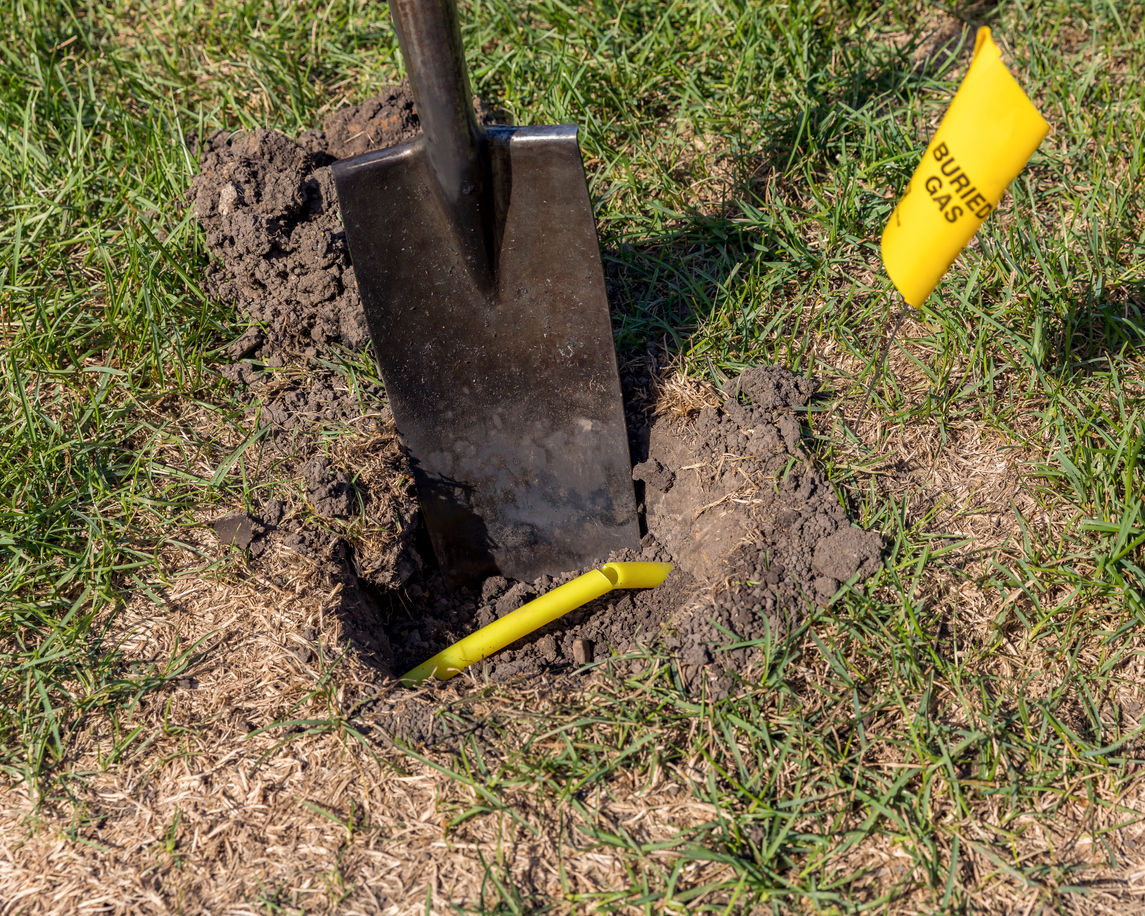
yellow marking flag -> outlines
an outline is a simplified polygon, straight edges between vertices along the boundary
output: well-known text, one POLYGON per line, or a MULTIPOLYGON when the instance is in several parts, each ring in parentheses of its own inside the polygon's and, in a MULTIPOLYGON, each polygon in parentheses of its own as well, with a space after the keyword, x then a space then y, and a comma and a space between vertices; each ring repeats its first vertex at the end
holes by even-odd
POLYGON ((1050 128, 1006 68, 987 27, 978 29, 971 66, 882 235, 882 258, 888 274, 910 307, 919 307, 1001 199, 1006 187, 1017 176, 1050 128))

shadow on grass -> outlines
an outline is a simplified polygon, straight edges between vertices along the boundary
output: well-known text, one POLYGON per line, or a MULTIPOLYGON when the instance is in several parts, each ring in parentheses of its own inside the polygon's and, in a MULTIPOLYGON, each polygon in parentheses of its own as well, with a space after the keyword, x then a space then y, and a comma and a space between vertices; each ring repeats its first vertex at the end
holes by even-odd
POLYGON ((1077 372, 1090 373, 1097 367, 1105 367, 1145 348, 1145 283, 1138 282, 1105 289, 1099 284, 1078 283, 1070 297, 1072 307, 1065 315, 1052 317, 1043 326, 1035 322, 1033 346, 1037 355, 1041 355, 1050 371, 1067 378, 1077 372), (1037 352, 1044 347, 1044 353, 1037 352))
MULTIPOLYGON (((621 322, 617 345, 623 355, 656 346, 677 357, 703 350, 701 362, 714 382, 723 382, 723 368, 739 368, 753 360, 763 338, 783 333, 784 308, 801 309, 811 283, 836 269, 834 288, 846 311, 845 268, 862 250, 873 251, 899 189, 910 176, 926 138, 907 136, 894 113, 909 109, 920 94, 949 86, 947 75, 973 48, 973 27, 990 14, 991 4, 981 5, 942 20, 934 28, 878 46, 843 42, 823 33, 811 43, 806 82, 782 104, 765 108, 759 133, 767 142, 732 146, 718 154, 731 165, 721 201, 689 205, 674 212, 654 201, 647 204, 671 228, 640 239, 606 239, 603 254, 612 310, 621 322), (770 310, 760 307, 761 298, 772 302, 770 310), (899 151, 887 160, 887 149, 899 151)), ((790 366, 798 371, 797 355, 790 366)))

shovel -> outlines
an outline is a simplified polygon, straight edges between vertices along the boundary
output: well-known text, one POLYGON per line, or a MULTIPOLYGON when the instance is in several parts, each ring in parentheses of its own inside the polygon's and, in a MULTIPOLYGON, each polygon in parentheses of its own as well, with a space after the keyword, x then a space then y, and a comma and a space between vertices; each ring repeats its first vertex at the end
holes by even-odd
POLYGON ((475 118, 454 0, 389 0, 421 123, 423 136, 399 146, 337 162, 333 168, 339 203, 371 338, 402 444, 409 457, 425 522, 447 587, 453 588, 494 573, 524 581, 593 564, 616 549, 637 547, 639 535, 617 364, 594 219, 574 126, 494 127, 484 131, 475 118))

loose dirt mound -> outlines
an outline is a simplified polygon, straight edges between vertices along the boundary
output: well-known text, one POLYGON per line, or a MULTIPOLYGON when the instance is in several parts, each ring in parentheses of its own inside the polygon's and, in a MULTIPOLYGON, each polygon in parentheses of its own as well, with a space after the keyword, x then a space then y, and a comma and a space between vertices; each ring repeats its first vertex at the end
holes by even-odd
MULTIPOLYGON (((210 275, 215 294, 235 300, 256 325, 233 344, 224 376, 246 387, 251 423, 262 428, 306 499, 294 506, 272 498, 250 515, 227 516, 214 524, 220 540, 246 551, 253 565, 263 563, 275 541, 324 565, 353 644, 384 674, 400 674, 455 640, 580 573, 580 569, 526 583, 493 577, 475 588, 446 593, 424 536, 408 471, 380 387, 350 388, 319 352, 333 343, 360 349, 368 341, 328 166, 335 156, 407 140, 418 124, 407 92, 397 88, 327 120, 325 127, 294 140, 265 129, 238 138, 217 133, 207 139, 189 194, 215 257, 210 275), (320 429, 352 426, 368 445, 334 461, 320 429)), ((484 663, 482 675, 498 680, 606 660, 658 640, 677 654, 683 679, 724 695, 751 665, 757 650, 748 644, 787 633, 813 602, 826 603, 845 581, 867 576, 878 566, 883 539, 850 525, 834 491, 801 448, 800 416, 813 393, 814 383, 778 368, 748 369, 722 392, 700 388, 694 410, 666 410, 665 374, 639 360, 622 371, 639 502, 646 530, 641 549, 611 559, 673 560, 678 566, 663 586, 651 591, 611 594, 565 617, 484 663)), ((429 718, 405 710, 402 729, 411 739, 429 739, 429 718)))
MULTIPOLYGON (((419 124, 408 85, 404 82, 355 107, 340 110, 327 118, 322 130, 306 131, 296 141, 268 129, 239 136, 220 130, 208 136, 200 154, 200 173, 193 178, 189 194, 194 213, 207 232, 207 245, 215 257, 208 274, 208 289, 219 298, 236 302, 255 321, 264 325, 271 345, 304 348, 336 342, 355 349, 367 345, 368 336, 338 210, 330 163, 368 150, 396 145, 417 136, 419 124)), ((482 123, 493 123, 492 109, 475 99, 482 123)))

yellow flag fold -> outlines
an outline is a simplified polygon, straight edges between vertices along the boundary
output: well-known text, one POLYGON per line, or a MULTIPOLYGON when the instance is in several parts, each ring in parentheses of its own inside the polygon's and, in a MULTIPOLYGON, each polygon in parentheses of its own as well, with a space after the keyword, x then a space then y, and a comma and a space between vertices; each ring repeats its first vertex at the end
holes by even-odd
POLYGON ((1049 126, 1002 63, 1000 51, 991 38, 989 27, 978 30, 971 66, 882 235, 882 258, 888 274, 909 305, 917 308, 928 297, 951 264, 999 202, 1008 184, 1016 177, 1047 134, 1049 126))

